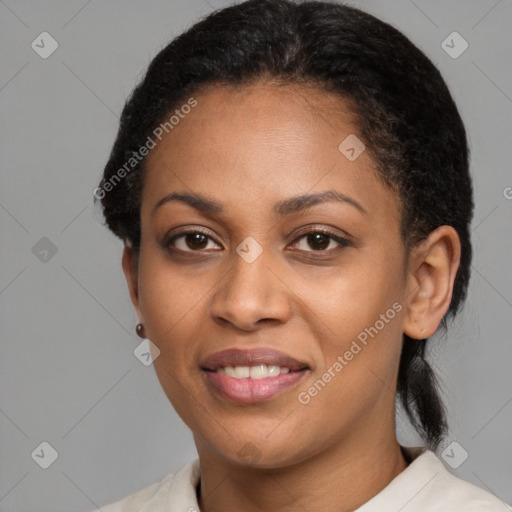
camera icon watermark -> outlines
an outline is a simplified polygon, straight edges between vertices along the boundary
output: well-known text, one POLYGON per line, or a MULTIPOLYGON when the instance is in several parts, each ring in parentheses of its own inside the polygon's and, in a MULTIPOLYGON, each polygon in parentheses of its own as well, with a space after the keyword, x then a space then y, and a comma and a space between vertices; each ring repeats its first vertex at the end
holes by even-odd
POLYGON ((462 55, 466 51, 469 46, 468 42, 458 32, 454 31, 445 38, 441 44, 442 49, 448 54, 451 58, 456 59, 462 55))
POLYGON ((58 457, 58 453, 47 441, 43 441, 35 448, 31 454, 32 459, 43 469, 49 468, 58 457))
POLYGON ((508 200, 512 200, 512 186, 509 186, 504 188, 503 193, 504 197, 508 200))
POLYGON ((354 134, 350 134, 342 141, 338 147, 339 151, 350 161, 356 160, 365 150, 365 146, 363 142, 354 134))
POLYGON ((262 455, 260 450, 252 443, 248 442, 239 450, 238 450, 237 454, 240 460, 246 463, 250 464, 254 464, 260 460, 262 455))
POLYGON ((236 251, 247 263, 251 263, 255 261, 259 257, 263 251, 262 247, 254 238, 249 236, 240 243, 236 249, 236 251))
POLYGON ((458 443, 454 441, 445 448, 441 454, 442 459, 452 468, 455 469, 459 468, 467 459, 469 455, 467 451, 458 443))
POLYGON ((56 51, 58 47, 58 43, 49 33, 44 31, 40 34, 32 41, 31 46, 34 51, 43 59, 47 59, 56 51))
POLYGON ((56 254, 58 249, 56 245, 52 241, 46 237, 42 237, 32 248, 32 252, 42 263, 46 263, 56 254))
POLYGON ((148 366, 152 365, 155 360, 160 356, 160 349, 152 342, 146 338, 137 346, 133 352, 135 356, 144 366, 148 366))

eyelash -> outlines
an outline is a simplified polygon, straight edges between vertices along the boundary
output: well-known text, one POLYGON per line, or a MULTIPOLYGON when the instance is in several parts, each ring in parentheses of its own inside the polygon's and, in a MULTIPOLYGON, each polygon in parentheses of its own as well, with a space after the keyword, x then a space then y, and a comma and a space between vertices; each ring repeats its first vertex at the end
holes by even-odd
MULTIPOLYGON (((301 240, 309 235, 318 234, 322 234, 326 236, 331 240, 336 242, 341 246, 336 248, 327 250, 320 250, 302 251, 302 252, 319 254, 330 254, 343 248, 351 245, 350 241, 346 238, 340 236, 325 228, 315 228, 300 234, 290 245, 296 245, 301 240)), ((206 232, 198 228, 185 230, 165 239, 164 243, 164 247, 177 252, 188 253, 201 253, 201 250, 185 250, 173 248, 171 246, 176 240, 185 236, 188 234, 201 234, 218 244, 218 242, 206 232)))

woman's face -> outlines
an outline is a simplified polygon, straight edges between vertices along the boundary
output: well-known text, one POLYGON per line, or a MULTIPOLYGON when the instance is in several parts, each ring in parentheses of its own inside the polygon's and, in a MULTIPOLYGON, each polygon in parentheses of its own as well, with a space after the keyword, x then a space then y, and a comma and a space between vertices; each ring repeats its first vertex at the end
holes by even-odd
POLYGON ((346 101, 312 88, 260 84, 242 89, 211 87, 194 96, 197 103, 148 155, 141 209, 142 234, 139 264, 132 295, 147 336, 161 351, 153 363, 164 392, 193 433, 200 453, 207 451, 229 460, 269 467, 282 467, 314 456, 335 446, 388 439, 393 427, 395 390, 402 335, 407 276, 404 246, 399 233, 400 214, 398 197, 376 177, 369 151, 350 150, 359 131, 346 101))

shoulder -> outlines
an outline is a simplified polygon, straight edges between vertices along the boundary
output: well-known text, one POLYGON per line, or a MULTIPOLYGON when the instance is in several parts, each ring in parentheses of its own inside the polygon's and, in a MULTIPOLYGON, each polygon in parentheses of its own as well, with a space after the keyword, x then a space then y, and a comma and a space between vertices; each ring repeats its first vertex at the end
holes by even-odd
POLYGON ((160 493, 162 489, 168 487, 173 480, 174 474, 170 473, 163 478, 158 482, 152 484, 144 488, 130 494, 120 500, 101 507, 101 512, 139 512, 150 500, 154 498, 156 494, 160 493))
POLYGON ((405 453, 411 461, 408 467, 367 503, 360 507, 356 512, 395 512, 399 510, 411 512, 511 512, 512 508, 492 494, 450 473, 435 453, 424 448, 404 448, 405 453))
POLYGON ((187 464, 178 471, 165 475, 161 480, 130 494, 118 501, 110 503, 100 508, 101 512, 141 512, 147 510, 153 512, 166 512, 170 503, 177 506, 184 502, 188 502, 192 496, 195 502, 195 485, 199 472, 198 460, 196 459, 187 464))
MULTIPOLYGON (((471 512, 511 512, 512 508, 492 494, 468 482, 457 477, 448 471, 442 462, 432 451, 421 449, 416 449, 416 458, 410 466, 416 465, 416 474, 418 478, 418 483, 422 484, 421 488, 417 490, 418 494, 411 499, 411 505, 416 502, 417 510, 427 510, 434 512, 454 512, 458 511, 471 512)), ((416 509, 412 506, 411 511, 416 509)))

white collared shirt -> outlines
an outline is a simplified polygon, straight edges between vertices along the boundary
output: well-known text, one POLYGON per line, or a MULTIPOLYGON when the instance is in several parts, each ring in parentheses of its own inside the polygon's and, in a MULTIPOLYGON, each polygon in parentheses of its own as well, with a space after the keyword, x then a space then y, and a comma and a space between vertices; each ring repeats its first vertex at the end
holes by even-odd
MULTIPOLYGON (((423 448, 403 448, 411 461, 407 468, 390 482, 385 488, 354 512, 510 512, 512 508, 493 495, 451 474, 433 452, 423 448)), ((195 459, 175 473, 170 473, 159 481, 129 495, 121 500, 100 508, 104 512, 200 512, 196 496, 196 490, 200 475, 199 460, 195 459)))

